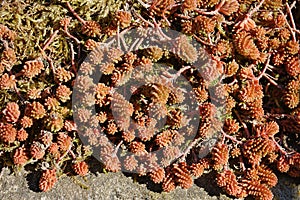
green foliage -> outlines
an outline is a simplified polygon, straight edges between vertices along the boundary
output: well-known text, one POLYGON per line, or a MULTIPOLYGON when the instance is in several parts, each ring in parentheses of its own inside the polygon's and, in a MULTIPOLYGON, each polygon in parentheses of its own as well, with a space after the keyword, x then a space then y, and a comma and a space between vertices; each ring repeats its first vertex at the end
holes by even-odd
MULTIPOLYGON (((56 5, 45 5, 34 2, 28 3, 28 4, 23 1, 17 0, 12 1, 5 1, 2 5, 0 12, 1 18, 0 23, 6 26, 17 33, 17 37, 15 43, 16 53, 19 60, 19 64, 25 60, 33 59, 39 57, 40 53, 40 49, 45 41, 45 38, 49 37, 54 30, 56 23, 63 18, 64 18, 67 13, 67 9, 63 8, 62 6, 56 5)), ((51 52, 54 58, 59 62, 63 59, 61 55, 67 55, 63 52, 68 52, 68 48, 66 42, 60 41, 58 47, 52 46, 53 50, 51 52)))

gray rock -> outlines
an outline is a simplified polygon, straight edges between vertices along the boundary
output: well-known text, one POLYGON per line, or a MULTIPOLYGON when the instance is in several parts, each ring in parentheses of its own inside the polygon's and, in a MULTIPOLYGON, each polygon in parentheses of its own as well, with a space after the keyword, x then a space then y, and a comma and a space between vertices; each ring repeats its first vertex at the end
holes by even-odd
MULTIPOLYGON (((69 176, 61 177, 52 190, 48 192, 40 192, 38 188, 38 183, 40 175, 39 173, 35 173, 23 171, 18 174, 12 174, 10 169, 6 168, 3 168, 0 175, 0 199, 11 200, 39 200, 50 200, 55 199, 60 200, 91 200, 95 199, 104 200, 126 200, 130 199, 135 200, 151 200, 172 199, 179 200, 183 199, 196 200, 218 200, 216 199, 226 200, 233 199, 223 194, 220 194, 221 190, 215 186, 211 177, 206 175, 201 179, 196 180, 194 185, 189 190, 178 188, 173 192, 167 193, 159 191, 159 188, 146 178, 141 178, 133 176, 127 176, 120 172, 118 173, 90 173, 84 178, 77 176, 69 176)), ((278 185, 272 189, 276 199, 281 200, 296 200, 300 199, 300 188, 299 183, 291 183, 296 181, 286 176, 280 176, 278 185)))

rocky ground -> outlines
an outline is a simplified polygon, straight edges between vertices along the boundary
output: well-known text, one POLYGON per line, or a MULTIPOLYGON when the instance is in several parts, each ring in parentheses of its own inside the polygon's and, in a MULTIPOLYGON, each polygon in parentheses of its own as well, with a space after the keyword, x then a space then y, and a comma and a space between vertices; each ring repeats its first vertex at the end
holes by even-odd
MULTIPOLYGON (((122 173, 102 173, 95 170, 84 178, 80 177, 62 177, 51 191, 45 193, 39 191, 38 187, 39 173, 33 173, 24 171, 14 175, 8 168, 3 168, 0 175, 0 199, 11 200, 20 200, 39 199, 43 200, 62 199, 66 200, 70 199, 74 200, 79 199, 99 199, 103 200, 136 199, 173 199, 210 200, 214 200, 218 199, 225 200, 233 199, 232 198, 225 196, 214 183, 213 179, 204 175, 201 179, 195 180, 194 186, 187 190, 179 188, 170 193, 161 192, 158 187, 153 186, 149 180, 122 173)), ((300 180, 292 179, 286 176, 281 175, 279 178, 279 184, 275 187, 272 190, 275 195, 275 199, 280 200, 295 200, 300 199, 300 180)))

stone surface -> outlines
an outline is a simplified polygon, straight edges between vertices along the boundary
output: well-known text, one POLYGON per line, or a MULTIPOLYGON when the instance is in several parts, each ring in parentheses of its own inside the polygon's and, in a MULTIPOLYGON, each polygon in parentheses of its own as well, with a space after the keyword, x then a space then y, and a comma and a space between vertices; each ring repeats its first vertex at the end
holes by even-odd
MULTIPOLYGON (((8 168, 3 168, 0 175, 0 199, 11 200, 28 200, 32 199, 50 200, 55 199, 78 200, 84 199, 123 200, 132 199, 136 200, 143 199, 151 200, 166 199, 172 199, 179 200, 183 199, 200 200, 215 200, 219 199, 224 200, 232 199, 220 193, 221 191, 216 187, 210 177, 205 175, 202 179, 196 180, 192 188, 187 190, 179 188, 170 193, 167 193, 159 191, 159 187, 155 187, 149 180, 133 176, 129 176, 122 173, 98 173, 100 172, 90 173, 84 178, 78 176, 74 177, 65 176, 60 178, 58 182, 50 192, 39 192, 38 187, 39 173, 29 173, 24 171, 17 174, 12 174, 8 168)), ((295 180, 285 176, 279 177, 279 184, 272 190, 275 194, 275 199, 282 200, 295 200, 299 199, 300 191, 299 183, 295 183, 295 180)))

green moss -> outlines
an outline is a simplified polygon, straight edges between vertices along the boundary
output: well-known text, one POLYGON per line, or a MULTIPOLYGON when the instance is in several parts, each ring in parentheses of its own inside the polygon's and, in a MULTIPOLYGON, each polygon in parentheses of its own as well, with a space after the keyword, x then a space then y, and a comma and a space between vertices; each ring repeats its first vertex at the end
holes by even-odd
MULTIPOLYGON (((40 50, 44 45, 56 29, 59 29, 59 21, 64 18, 70 16, 74 19, 74 17, 68 10, 65 5, 65 1, 52 1, 51 3, 47 3, 47 1, 30 1, 12 0, 10 1, 4 1, 0 10, 0 24, 6 25, 9 28, 17 33, 17 38, 15 42, 15 49, 19 64, 27 60, 34 59, 41 55, 40 50), (10 13, 16 13, 13 15, 10 13)), ((114 1, 110 0, 102 1, 84 1, 72 1, 72 6, 77 13, 85 20, 93 20, 99 22, 109 15, 109 13, 117 11, 122 6, 122 1, 114 1)), ((70 51, 68 42, 73 42, 61 31, 51 44, 46 52, 57 65, 61 63, 69 63, 70 51)), ((80 34, 80 23, 76 20, 72 20, 69 27, 70 31, 76 37, 83 38, 80 34)))
MULTIPOLYGON (((54 5, 48 6, 37 3, 25 3, 22 1, 17 0, 13 1, 5 1, 2 6, 0 10, 1 20, 0 18, 0 23, 5 25, 17 33, 17 38, 15 42, 15 49, 19 62, 20 63, 25 60, 33 59, 40 56, 40 52, 39 48, 51 34, 53 32, 55 23, 56 23, 66 15, 67 11, 66 9, 60 6, 54 5), (10 13, 16 13, 13 15, 10 13)), ((62 43, 60 49, 65 49, 66 44, 62 43)))

